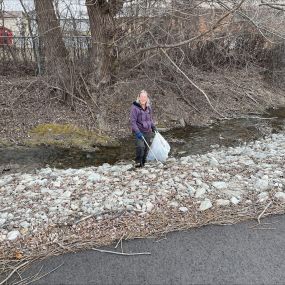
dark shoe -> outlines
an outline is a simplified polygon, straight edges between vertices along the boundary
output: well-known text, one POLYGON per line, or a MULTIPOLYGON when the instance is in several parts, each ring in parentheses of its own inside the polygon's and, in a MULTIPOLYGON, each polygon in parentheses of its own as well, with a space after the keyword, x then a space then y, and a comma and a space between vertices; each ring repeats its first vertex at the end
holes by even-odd
POLYGON ((136 163, 135 166, 135 168, 139 168, 143 167, 143 164, 141 163, 136 163))

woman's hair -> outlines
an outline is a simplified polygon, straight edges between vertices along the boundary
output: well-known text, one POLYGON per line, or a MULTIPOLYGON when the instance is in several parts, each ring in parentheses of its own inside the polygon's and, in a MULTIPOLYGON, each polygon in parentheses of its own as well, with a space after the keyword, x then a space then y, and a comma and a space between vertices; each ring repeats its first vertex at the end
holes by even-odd
MULTIPOLYGON (((140 96, 142 93, 146 93, 148 95, 147 91, 145 90, 141 90, 136 100, 137 103, 140 103, 140 96)), ((150 107, 150 102, 149 95, 146 103, 147 108, 149 105, 150 107)))

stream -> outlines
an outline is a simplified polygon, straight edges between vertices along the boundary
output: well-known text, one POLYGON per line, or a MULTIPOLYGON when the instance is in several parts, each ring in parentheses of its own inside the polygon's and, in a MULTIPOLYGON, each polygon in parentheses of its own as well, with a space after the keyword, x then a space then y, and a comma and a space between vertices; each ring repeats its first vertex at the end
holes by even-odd
MULTIPOLYGON (((272 133, 277 133, 284 130, 285 122, 285 106, 277 109, 269 109, 264 115, 248 115, 243 118, 217 121, 211 125, 203 127, 188 127, 171 130, 162 134, 171 145, 171 151, 170 155, 177 157, 193 154, 201 154, 222 146, 228 147, 235 146, 263 137, 272 133)), ((133 159, 135 149, 133 136, 122 139, 120 147, 102 147, 92 152, 88 151, 83 151, 75 148, 65 149, 54 146, 48 146, 26 147, 22 146, 12 147, 0 147, 0 169, 3 173, 9 171, 20 171, 29 172, 36 169, 48 166, 58 168, 80 168, 90 166, 97 166, 106 163, 113 164, 120 161, 124 161, 133 159)))

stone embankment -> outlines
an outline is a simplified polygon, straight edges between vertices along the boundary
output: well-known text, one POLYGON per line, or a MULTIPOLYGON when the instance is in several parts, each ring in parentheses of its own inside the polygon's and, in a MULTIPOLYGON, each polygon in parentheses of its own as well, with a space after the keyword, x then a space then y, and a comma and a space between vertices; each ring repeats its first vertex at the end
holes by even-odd
POLYGON ((165 211, 175 211, 185 215, 193 210, 193 204, 197 213, 212 211, 216 209, 233 209, 242 204, 248 207, 263 204, 263 208, 272 200, 282 206, 285 201, 285 176, 284 172, 285 156, 285 134, 274 134, 269 137, 236 147, 220 148, 202 155, 192 155, 180 158, 169 158, 166 163, 148 163, 144 169, 134 169, 131 164, 118 164, 114 165, 104 164, 98 167, 91 167, 79 169, 69 169, 63 170, 47 168, 38 170, 33 174, 17 173, 0 177, 0 241, 2 245, 11 246, 16 242, 27 240, 38 232, 50 226, 56 227, 67 225, 75 227, 82 221, 90 217, 99 221, 110 218, 119 213, 127 213, 132 217, 145 218, 161 208, 165 211))

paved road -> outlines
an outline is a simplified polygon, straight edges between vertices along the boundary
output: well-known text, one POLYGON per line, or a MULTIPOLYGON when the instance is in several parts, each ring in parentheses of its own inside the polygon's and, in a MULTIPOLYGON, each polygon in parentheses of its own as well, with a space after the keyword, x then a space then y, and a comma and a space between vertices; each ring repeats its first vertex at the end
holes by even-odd
MULTIPOLYGON (((249 228, 256 222, 249 222, 231 226, 208 226, 198 229, 168 234, 165 239, 158 241, 151 239, 146 239, 123 242, 124 252, 151 252, 151 256, 137 256, 127 257, 91 251, 65 255, 51 258, 35 266, 28 274, 34 274, 43 264, 43 271, 47 272, 64 262, 64 265, 49 275, 33 284, 125 284, 240 284, 285 284, 285 221, 284 216, 274 216, 261 221, 272 224, 265 226, 276 229, 263 229, 255 230, 249 228)), ((114 250, 114 246, 105 249, 114 250)))

